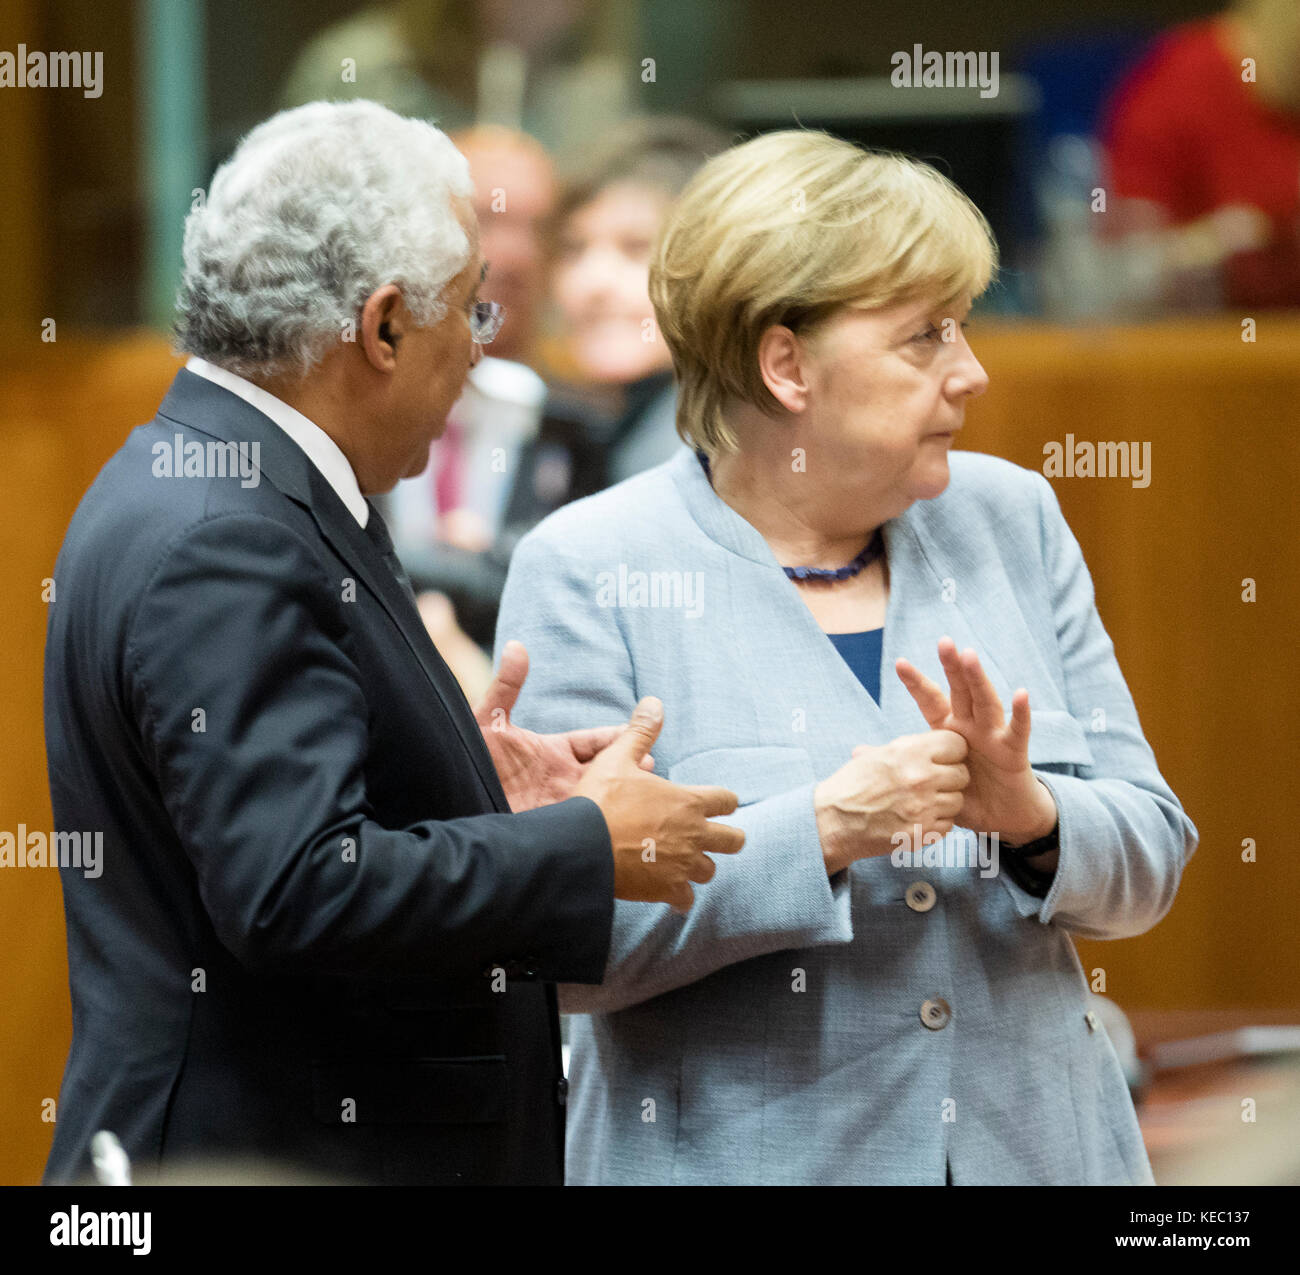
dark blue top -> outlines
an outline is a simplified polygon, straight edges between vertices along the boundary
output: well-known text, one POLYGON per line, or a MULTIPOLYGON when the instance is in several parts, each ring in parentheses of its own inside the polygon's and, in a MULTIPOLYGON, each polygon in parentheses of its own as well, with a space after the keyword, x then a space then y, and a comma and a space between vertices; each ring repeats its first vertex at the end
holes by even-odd
POLYGON ((832 633, 827 635, 846 662, 875 701, 880 703, 881 663, 883 647, 883 627, 873 630, 851 633, 832 633))

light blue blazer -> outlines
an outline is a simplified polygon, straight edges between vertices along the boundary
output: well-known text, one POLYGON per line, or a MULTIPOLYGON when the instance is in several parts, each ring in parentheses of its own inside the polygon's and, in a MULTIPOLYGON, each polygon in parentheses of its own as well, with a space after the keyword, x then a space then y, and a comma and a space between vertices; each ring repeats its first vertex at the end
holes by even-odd
POLYGON ((496 641, 523 640, 532 664, 513 719, 540 732, 624 721, 642 695, 663 699, 666 723, 654 750, 658 772, 676 782, 718 784, 737 791, 746 843, 739 855, 723 856, 686 917, 660 905, 618 902, 604 984, 560 988, 573 1030, 566 1180, 572 1183, 943 1184, 948 1161, 956 1184, 1152 1183, 1151 1171, 1116 1053, 1095 1013, 1070 933, 1113 939, 1145 933, 1168 912, 1198 833, 1158 770, 1095 604, 1091 576, 1045 478, 989 455, 951 452, 949 488, 883 525, 890 575, 880 706, 873 701, 812 616, 757 530, 715 495, 695 456, 685 448, 672 461, 550 515, 514 551, 496 641), (1060 861, 1051 890, 1041 901, 979 861, 973 833, 957 828, 919 865, 873 857, 827 879, 814 816, 813 786, 847 761, 853 748, 929 729, 892 666, 903 655, 946 688, 935 645, 943 634, 975 648, 1005 704, 1022 684, 1032 697, 1031 763, 1060 807, 1060 861))

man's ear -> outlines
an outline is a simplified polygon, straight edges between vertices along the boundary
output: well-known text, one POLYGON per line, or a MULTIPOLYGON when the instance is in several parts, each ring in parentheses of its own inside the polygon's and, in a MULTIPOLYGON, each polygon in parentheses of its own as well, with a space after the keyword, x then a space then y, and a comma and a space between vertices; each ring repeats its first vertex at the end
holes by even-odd
POLYGON ((805 362, 807 349, 792 330, 782 325, 775 325, 768 328, 761 334, 757 352, 759 369, 765 385, 777 402, 789 412, 801 412, 807 407, 808 391, 805 362))
POLYGON ((400 341, 409 324, 409 316, 402 301, 400 288, 395 284, 386 284, 368 297, 362 309, 358 343, 367 360, 377 370, 391 373, 395 368, 400 341))

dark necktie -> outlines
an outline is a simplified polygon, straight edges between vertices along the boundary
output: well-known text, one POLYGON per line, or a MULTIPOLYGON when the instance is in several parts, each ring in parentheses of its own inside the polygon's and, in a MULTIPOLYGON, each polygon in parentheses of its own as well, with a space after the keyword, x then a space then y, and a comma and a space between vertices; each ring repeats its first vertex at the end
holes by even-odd
POLYGON ((396 553, 386 525, 379 511, 368 498, 366 502, 369 512, 369 517, 364 529, 366 534, 379 549, 394 576, 412 603, 418 607, 411 583, 396 553))

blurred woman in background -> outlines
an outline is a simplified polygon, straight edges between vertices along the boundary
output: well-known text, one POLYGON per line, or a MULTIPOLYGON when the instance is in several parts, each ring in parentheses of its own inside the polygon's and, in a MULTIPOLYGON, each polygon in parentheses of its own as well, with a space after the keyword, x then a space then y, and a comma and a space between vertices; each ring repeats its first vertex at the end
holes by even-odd
POLYGON ((578 383, 598 390, 593 399, 609 416, 604 425, 596 427, 605 456, 605 482, 617 482, 665 460, 682 445, 676 430, 671 355, 658 330, 647 289, 651 249, 666 209, 702 163, 725 147, 725 138, 707 124, 674 117, 648 117, 629 121, 612 131, 603 150, 585 172, 569 181, 557 208, 552 293, 561 320, 560 363, 578 383))

